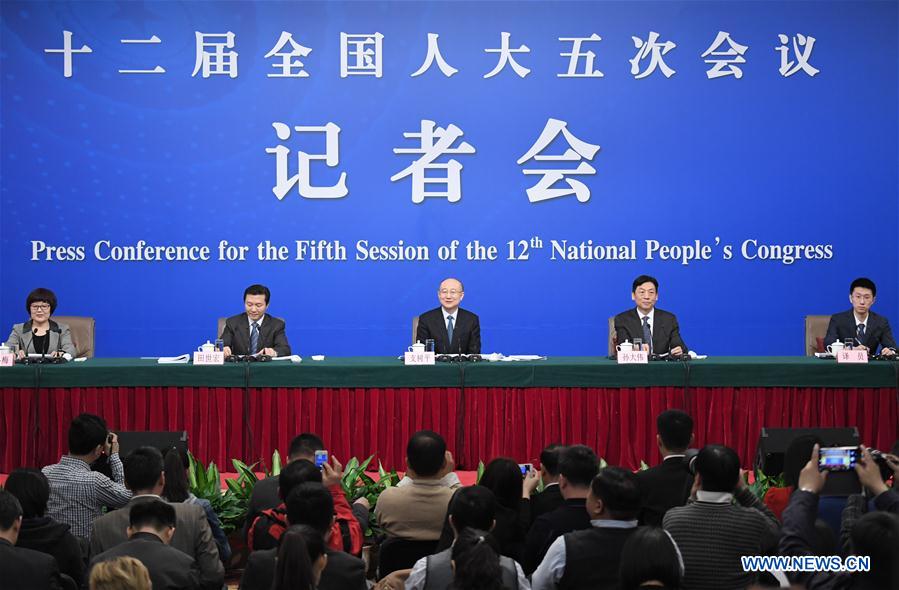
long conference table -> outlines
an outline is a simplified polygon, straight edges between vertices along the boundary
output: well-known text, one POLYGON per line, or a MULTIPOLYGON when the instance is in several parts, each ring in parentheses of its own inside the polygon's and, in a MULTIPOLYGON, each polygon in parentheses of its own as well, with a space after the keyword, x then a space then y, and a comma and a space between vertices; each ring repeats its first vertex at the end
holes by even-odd
POLYGON ((654 362, 647 365, 623 365, 598 357, 558 357, 525 362, 439 363, 433 366, 406 366, 393 357, 353 357, 320 361, 251 363, 204 366, 161 364, 147 359, 103 358, 61 365, 34 365, 0 368, 0 406, 4 427, 0 437, 0 472, 55 462, 66 451, 68 422, 81 411, 102 415, 116 431, 188 431, 190 450, 204 462, 213 461, 228 472, 233 458, 267 467, 274 448, 284 452, 295 433, 310 431, 321 435, 332 454, 342 460, 375 453, 386 469, 403 469, 406 442, 413 432, 428 428, 444 435, 460 469, 474 469, 479 462, 506 455, 520 462, 535 462, 543 446, 552 442, 590 444, 608 463, 637 468, 641 462, 657 463, 655 416, 666 408, 682 408, 694 416, 696 444, 721 443, 736 449, 745 467, 752 465, 761 427, 858 427, 863 443, 887 450, 899 436, 899 362, 873 361, 865 365, 845 365, 809 357, 720 357, 688 362, 654 362))

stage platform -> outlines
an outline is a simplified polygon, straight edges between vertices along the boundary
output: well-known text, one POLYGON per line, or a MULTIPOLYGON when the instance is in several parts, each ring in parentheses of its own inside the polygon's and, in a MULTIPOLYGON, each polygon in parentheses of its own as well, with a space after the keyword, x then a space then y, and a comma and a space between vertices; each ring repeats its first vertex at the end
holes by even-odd
POLYGON ((760 427, 858 427, 864 444, 888 449, 899 436, 899 364, 887 362, 848 366, 808 357, 723 357, 687 362, 656 362, 645 365, 618 365, 605 357, 562 357, 530 362, 488 362, 409 367, 392 358, 366 357, 217 366, 161 365, 147 359, 98 359, 64 365, 18 366, 0 369, 0 401, 5 427, 0 436, 0 472, 55 462, 65 452, 67 423, 81 411, 103 415, 114 430, 187 430, 192 452, 204 462, 213 461, 227 470, 231 458, 266 464, 275 448, 284 453, 291 437, 301 431, 317 432, 337 458, 376 456, 387 469, 402 469, 406 440, 417 429, 432 429, 444 435, 460 469, 473 470, 479 461, 507 455, 519 462, 535 462, 542 447, 551 442, 588 444, 610 463, 633 468, 659 460, 655 440, 655 415, 667 408, 683 408, 695 418, 697 446, 714 441, 738 450, 745 467, 752 464, 760 427))

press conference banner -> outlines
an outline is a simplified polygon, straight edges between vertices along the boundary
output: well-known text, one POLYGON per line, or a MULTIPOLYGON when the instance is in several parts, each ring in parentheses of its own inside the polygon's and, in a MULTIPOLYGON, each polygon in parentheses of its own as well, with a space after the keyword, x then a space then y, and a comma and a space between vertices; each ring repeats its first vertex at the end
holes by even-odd
POLYGON ((286 319, 290 342, 300 355, 396 355, 410 343, 412 317, 437 305, 437 284, 449 275, 464 281, 464 307, 481 315, 483 352, 605 355, 609 317, 631 306, 631 281, 644 272, 660 279, 659 307, 677 313, 687 345, 704 354, 803 354, 803 316, 847 310, 850 280, 867 275, 879 286, 874 309, 899 323, 899 95, 899 2, 679 2, 3 2, 0 42, 0 316, 7 325, 27 319, 24 298, 37 285, 53 289, 60 299, 56 314, 95 316, 99 356, 180 354, 215 336, 217 318, 241 312, 243 288, 261 282, 272 290, 270 313, 286 319))

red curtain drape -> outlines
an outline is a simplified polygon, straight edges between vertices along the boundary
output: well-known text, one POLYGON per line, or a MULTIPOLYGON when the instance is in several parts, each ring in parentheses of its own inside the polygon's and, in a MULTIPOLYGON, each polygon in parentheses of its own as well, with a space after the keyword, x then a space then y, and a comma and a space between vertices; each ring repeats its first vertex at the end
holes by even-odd
POLYGON ((425 388, 338 389, 260 388, 247 391, 242 388, 163 387, 41 389, 0 389, 4 428, 0 436, 0 473, 22 466, 37 466, 55 462, 66 449, 67 425, 73 416, 86 411, 104 416, 112 428, 119 431, 188 430, 192 453, 205 462, 214 461, 227 472, 233 457, 267 467, 275 447, 285 454, 290 440, 297 432, 312 431, 322 436, 332 454, 345 461, 353 455, 363 459, 374 452, 385 468, 403 469, 406 440, 418 429, 432 429, 444 435, 459 467, 473 470, 479 461, 507 455, 520 462, 535 462, 542 447, 551 442, 588 444, 610 463, 636 468, 642 460, 652 465, 659 460, 655 439, 655 416, 668 407, 684 408, 694 416, 697 446, 712 442, 726 444, 738 451, 745 466, 751 465, 761 427, 819 427, 858 426, 864 443, 887 450, 899 434, 899 413, 896 389, 754 388, 693 388, 688 391, 678 387, 622 388, 477 388, 455 389, 425 388))

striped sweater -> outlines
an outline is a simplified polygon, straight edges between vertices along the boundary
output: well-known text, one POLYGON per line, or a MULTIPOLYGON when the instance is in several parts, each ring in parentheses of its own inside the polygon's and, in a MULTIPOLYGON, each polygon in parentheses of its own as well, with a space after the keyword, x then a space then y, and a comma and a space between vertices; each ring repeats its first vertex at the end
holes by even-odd
POLYGON ((669 510, 664 517, 663 526, 673 537, 683 556, 685 570, 682 586, 683 590, 743 590, 755 581, 757 574, 744 572, 739 557, 746 555, 762 555, 776 550, 780 532, 780 525, 773 513, 746 488, 742 488, 733 496, 737 504, 704 502, 697 501, 669 510))

